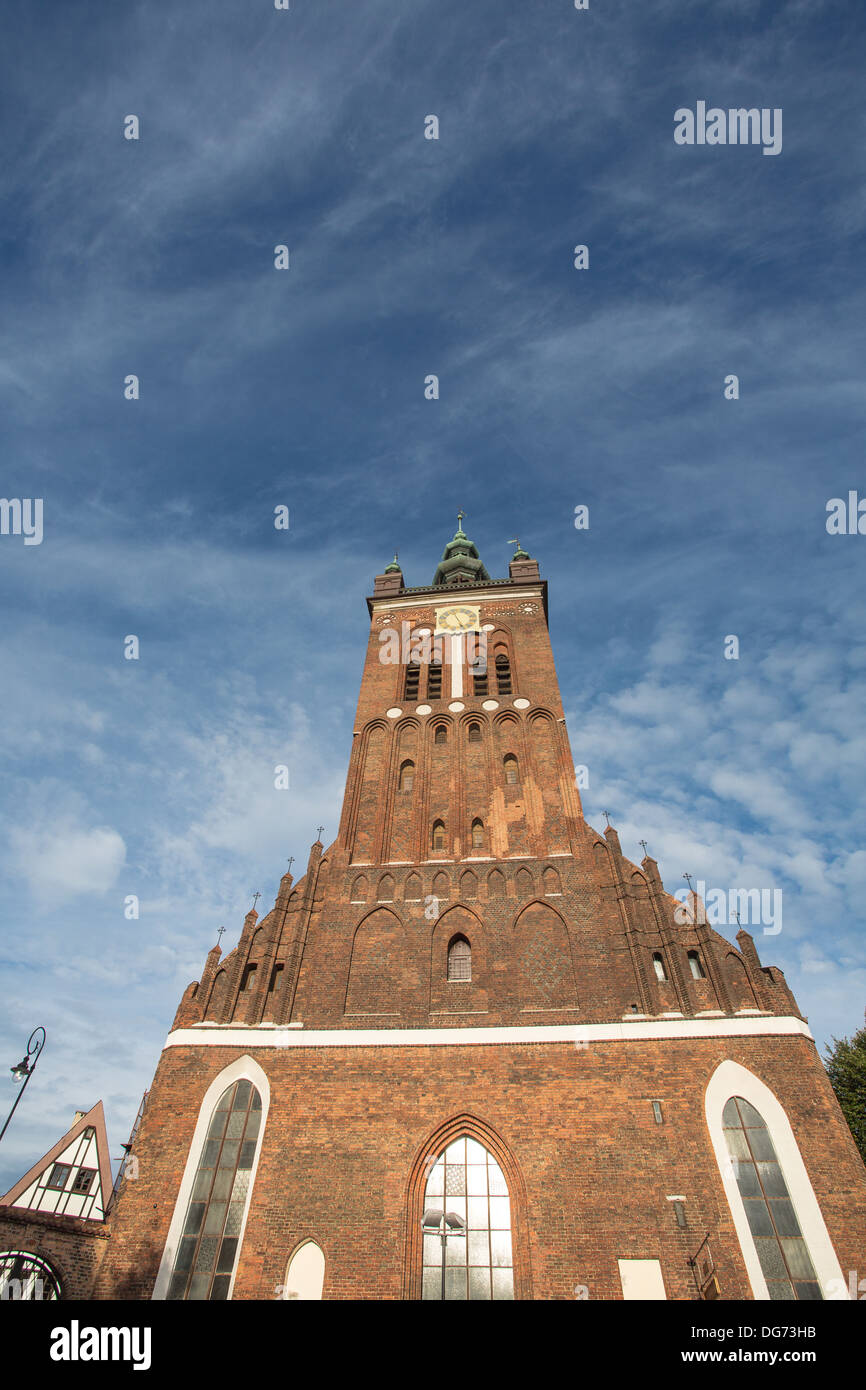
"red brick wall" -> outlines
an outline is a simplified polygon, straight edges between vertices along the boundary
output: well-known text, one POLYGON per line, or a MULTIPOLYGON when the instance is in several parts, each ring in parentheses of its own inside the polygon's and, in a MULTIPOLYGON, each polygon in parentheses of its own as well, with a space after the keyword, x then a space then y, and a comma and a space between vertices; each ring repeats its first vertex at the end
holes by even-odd
MULTIPOLYGON (((59 1279, 62 1299, 83 1299, 91 1296, 109 1241, 109 1231, 103 1223, 81 1221, 67 1217, 50 1217, 11 1207, 0 1208, 0 1251, 19 1250, 36 1255, 48 1262, 59 1279)), ((118 1290, 122 1290, 123 1280, 118 1278, 112 1282, 118 1290)), ((124 1297, 122 1291, 111 1296, 124 1297)))
MULTIPOLYGON (((723 1298, 750 1298, 751 1291, 706 1126, 703 1103, 706 1085, 719 1062, 729 1057, 751 1070, 776 1094, 792 1125, 845 1277, 862 1264, 866 1223, 866 1175, 813 1045, 799 1036, 597 1044, 585 1049, 551 1044, 454 1047, 250 1049, 270 1080, 271 1103, 233 1297, 269 1299, 284 1280, 287 1259, 302 1238, 316 1239, 326 1256, 325 1299, 417 1297, 418 1163, 442 1146, 443 1127, 476 1134, 499 1155, 511 1183, 518 1294, 527 1297, 566 1300, 583 1283, 592 1299, 621 1298, 617 1258, 660 1259, 669 1298, 695 1297, 688 1260, 708 1232, 723 1298), (685 1195, 688 1228, 678 1228, 669 1195, 685 1195), (665 1123, 656 1125, 650 1103, 661 1099, 665 1123)), ((168 1048, 161 1060, 136 1146, 140 1179, 127 1185, 113 1222, 111 1260, 98 1284, 99 1296, 108 1298, 118 1286, 147 1298, 153 1285, 202 1096, 218 1072, 241 1054, 237 1048, 168 1048)))

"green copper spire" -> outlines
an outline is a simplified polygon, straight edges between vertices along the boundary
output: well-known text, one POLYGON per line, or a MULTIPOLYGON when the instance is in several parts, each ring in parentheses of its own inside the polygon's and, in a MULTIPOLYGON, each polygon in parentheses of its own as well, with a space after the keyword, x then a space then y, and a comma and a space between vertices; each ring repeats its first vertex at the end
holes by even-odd
POLYGON ((529 559, 531 558, 526 551, 521 548, 519 539, 515 538, 507 543, 517 546, 517 548, 512 556, 512 560, 517 559, 529 559))
POLYGON ((468 582, 489 581, 490 576, 480 559, 477 547, 468 538, 462 528, 464 514, 461 510, 458 514, 458 528, 453 538, 446 546, 440 563, 437 568, 432 584, 437 587, 448 587, 468 582))
POLYGON ((384 573, 401 573, 401 568, 398 562, 398 555, 395 551, 394 560, 385 567, 384 573))

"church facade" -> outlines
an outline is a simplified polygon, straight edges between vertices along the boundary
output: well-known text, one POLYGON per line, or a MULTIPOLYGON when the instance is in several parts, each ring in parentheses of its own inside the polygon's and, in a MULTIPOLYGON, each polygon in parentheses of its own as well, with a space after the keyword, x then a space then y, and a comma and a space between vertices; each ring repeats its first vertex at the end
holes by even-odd
POLYGON ((800 1010, 778 968, 763 964, 747 931, 731 942, 709 925, 694 894, 685 906, 664 889, 653 857, 629 861, 612 825, 599 834, 583 818, 548 631, 547 588, 536 562, 518 547, 506 579, 491 579, 460 522, 429 587, 407 587, 396 560, 376 579, 341 821, 333 844, 314 843, 302 878, 284 875, 272 910, 247 913, 238 945, 224 958, 217 945, 182 998, 132 1146, 135 1176, 125 1178, 109 1219, 110 1238, 91 1297, 146 1299, 816 1299, 847 1296, 866 1245, 866 1174, 800 1010))

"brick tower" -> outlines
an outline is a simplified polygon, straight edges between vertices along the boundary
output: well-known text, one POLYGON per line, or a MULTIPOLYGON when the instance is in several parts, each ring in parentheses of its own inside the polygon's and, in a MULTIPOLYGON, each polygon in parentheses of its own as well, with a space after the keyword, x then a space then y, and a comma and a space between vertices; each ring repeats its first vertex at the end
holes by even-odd
POLYGON ((583 819, 548 632, 546 587, 536 561, 517 547, 506 579, 490 579, 461 517, 430 586, 406 588, 397 558, 377 577, 339 833, 329 848, 314 842, 303 878, 285 874, 270 913, 248 912, 237 947, 224 959, 216 945, 180 1003, 135 1140, 136 1179, 125 1181, 111 1218, 111 1244, 94 1295, 167 1299, 402 1299, 843 1298, 866 1242, 866 1173, 797 1004, 778 969, 761 965, 752 937, 741 929, 734 945, 710 926, 694 894, 685 907, 664 890, 655 860, 628 861, 612 825, 599 834, 583 819))

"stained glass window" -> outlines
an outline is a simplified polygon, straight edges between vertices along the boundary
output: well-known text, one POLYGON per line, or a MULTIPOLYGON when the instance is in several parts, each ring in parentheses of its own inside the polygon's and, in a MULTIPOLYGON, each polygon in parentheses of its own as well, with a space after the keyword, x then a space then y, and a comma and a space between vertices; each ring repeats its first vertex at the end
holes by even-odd
POLYGON ((429 1174, 424 1197, 424 1213, 442 1211, 459 1216, 465 1224, 463 1235, 448 1234, 443 1245, 441 1234, 425 1231, 423 1238, 422 1300, 460 1301, 513 1301, 514 1289, 510 1202, 504 1174, 492 1155, 475 1139, 462 1137, 449 1144, 429 1174))
POLYGON ((723 1112, 723 1128, 732 1166, 770 1298, 777 1301, 821 1300, 823 1296, 769 1132, 759 1112, 741 1096, 728 1100, 723 1112))
POLYGON ((241 1228, 261 1120, 261 1098, 250 1081, 243 1079, 236 1082, 223 1093, 213 1114, 199 1162, 167 1297, 174 1300, 226 1300, 237 1256, 241 1228))

